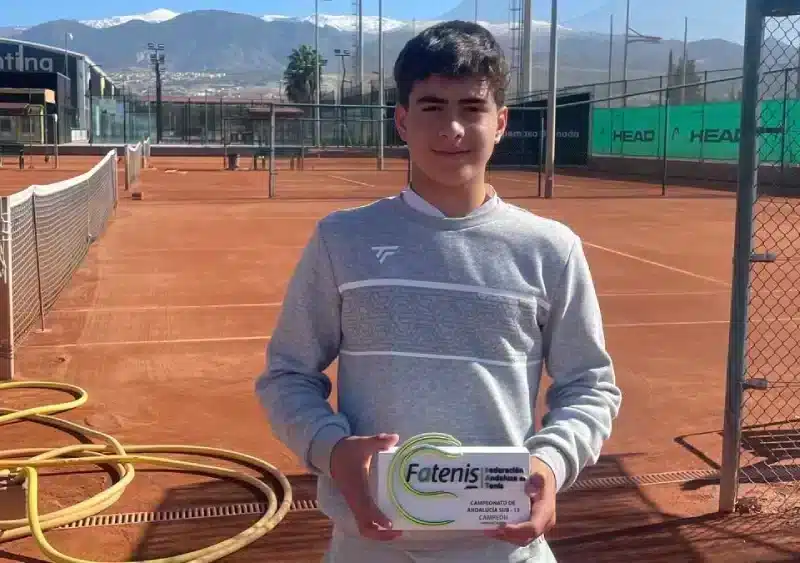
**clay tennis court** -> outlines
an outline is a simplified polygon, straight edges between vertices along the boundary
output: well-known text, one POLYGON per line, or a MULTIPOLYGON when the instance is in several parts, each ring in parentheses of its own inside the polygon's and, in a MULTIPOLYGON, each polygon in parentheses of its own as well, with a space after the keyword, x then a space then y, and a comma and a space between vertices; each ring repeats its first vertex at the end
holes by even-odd
MULTIPOLYGON (((264 366, 264 350, 274 326, 287 280, 316 221, 332 210, 397 192, 408 179, 401 162, 392 162, 388 170, 353 169, 353 162, 304 171, 278 167, 275 199, 268 199, 269 174, 262 170, 225 171, 222 158, 155 157, 141 178, 142 202, 121 191, 116 216, 45 320, 45 330, 31 333, 17 354, 17 380, 67 381, 89 391, 89 404, 61 416, 112 434, 124 444, 189 444, 236 450, 268 461, 293 478, 296 499, 313 502, 313 483, 290 452, 274 440, 253 392, 255 378, 264 366)), ((647 197, 537 199, 529 174, 494 172, 491 180, 502 196, 537 213, 566 222, 582 236, 601 300, 608 342, 624 397, 622 412, 598 465, 584 472, 580 486, 561 495, 557 528, 551 536, 559 561, 612 561, 625 557, 641 561, 777 561, 799 542, 777 541, 790 526, 767 528, 763 521, 706 517, 717 509, 716 471, 720 460, 725 381, 735 200, 731 197, 698 197, 678 190, 661 199, 659 186, 638 185, 647 197), (598 489, 606 477, 640 477, 651 484, 598 489)), ((63 552, 86 559, 149 559, 187 552, 226 539, 251 524, 259 514, 241 514, 209 519, 184 519, 51 531, 47 537, 63 552)), ((106 513, 158 512, 259 501, 251 491, 222 481, 142 468, 120 502, 106 513)), ((272 533, 226 561, 318 561, 330 527, 315 510, 296 510, 272 533)), ((41 511, 69 506, 109 485, 110 477, 103 469, 43 472, 41 511)), ((29 423, 0 427, 0 443, 23 447, 55 446, 76 440, 61 432, 29 423)), ((43 560, 31 538, 0 544, 0 560, 27 562, 43 560)), ((20 390, 3 397, 3 405, 20 408, 61 399, 56 393, 20 390)), ((615 187, 587 178, 564 178, 566 188, 596 194, 615 187)), ((764 299, 777 299, 789 287, 773 287, 764 299)), ((0 171, 0 185, 8 185, 7 171, 0 171)), ((797 319, 769 319, 774 323, 794 323, 797 319)))

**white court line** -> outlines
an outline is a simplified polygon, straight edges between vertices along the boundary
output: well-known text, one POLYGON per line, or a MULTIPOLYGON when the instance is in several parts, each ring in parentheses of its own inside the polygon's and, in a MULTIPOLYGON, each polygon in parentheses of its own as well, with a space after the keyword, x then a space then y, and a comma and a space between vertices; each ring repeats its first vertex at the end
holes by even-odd
MULTIPOLYGON (((151 253, 178 252, 196 252, 200 253, 215 252, 253 252, 257 251, 262 252, 267 249, 272 248, 297 249, 303 249, 304 245, 265 243, 256 247, 155 247, 149 248, 139 246, 135 248, 115 250, 115 254, 124 256, 139 255, 145 255, 151 253)), ((98 258, 101 260, 109 261, 109 259, 98 258)))
MULTIPOLYGON (((701 321, 670 321, 648 322, 618 323, 610 323, 604 324, 604 328, 640 328, 651 327, 674 326, 687 326, 708 325, 729 324, 730 320, 705 320, 701 321)), ((800 321, 800 317, 766 317, 759 319, 748 319, 748 324, 754 324, 768 322, 783 322, 787 323, 800 321)))
POLYGON ((583 241, 583 245, 590 247, 647 264, 658 267, 695 278, 715 283, 727 287, 731 287, 730 283, 707 276, 706 276, 658 262, 647 259, 631 254, 610 248, 585 241, 583 241))
POLYGON ((229 342, 267 341, 271 339, 271 336, 258 335, 260 336, 224 337, 185 339, 149 340, 94 342, 70 343, 31 345, 27 345, 23 344, 22 349, 49 349, 82 348, 120 346, 151 345, 184 344, 206 343, 229 342))
POLYGON ((697 296, 729 295, 729 291, 720 290, 718 291, 693 291, 675 292, 661 291, 623 292, 604 292, 598 293, 598 297, 674 297, 697 296))
POLYGON ((95 313, 118 312, 172 311, 187 310, 217 309, 258 308, 266 308, 281 307, 282 301, 278 302, 251 303, 212 304, 202 305, 156 305, 134 306, 93 307, 87 308, 69 308, 55 309, 50 311, 49 315, 68 314, 95 313))
POLYGON ((538 177, 535 181, 534 179, 528 180, 522 180, 515 178, 500 176, 492 174, 490 178, 497 178, 497 179, 509 181, 517 183, 530 184, 538 182, 538 177))
POLYGON ((365 187, 370 187, 372 188, 377 187, 373 185, 361 182, 342 177, 328 174, 329 177, 335 179, 347 182, 365 187))
MULTIPOLYGON (((271 335, 259 335, 257 336, 223 337, 187 339, 149 340, 127 341, 92 342, 31 345, 23 345, 22 349, 63 349, 120 346, 181 344, 231 342, 266 341, 271 340, 271 335)), ((729 323, 729 320, 704 320, 702 321, 676 321, 654 322, 616 323, 605 323, 603 328, 633 328, 681 326, 716 325, 729 323)), ((778 318, 749 319, 748 323, 771 322, 800 322, 800 317, 792 317, 778 318)))

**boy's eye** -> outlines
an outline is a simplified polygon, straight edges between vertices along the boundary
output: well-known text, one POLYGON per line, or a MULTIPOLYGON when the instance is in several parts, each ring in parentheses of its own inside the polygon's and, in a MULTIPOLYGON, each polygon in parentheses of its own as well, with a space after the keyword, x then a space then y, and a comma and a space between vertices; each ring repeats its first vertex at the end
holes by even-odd
POLYGON ((441 107, 440 106, 432 105, 430 106, 423 106, 422 110, 423 112, 434 111, 441 109, 441 107))

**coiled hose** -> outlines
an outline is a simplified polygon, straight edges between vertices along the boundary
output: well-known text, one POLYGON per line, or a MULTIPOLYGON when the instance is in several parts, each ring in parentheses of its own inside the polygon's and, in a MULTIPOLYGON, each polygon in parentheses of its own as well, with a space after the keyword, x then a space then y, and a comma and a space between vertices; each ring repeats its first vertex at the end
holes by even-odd
POLYGON ((0 543, 32 535, 43 555, 57 563, 95 563, 66 555, 56 550, 47 540, 43 532, 93 516, 110 507, 120 498, 135 476, 134 464, 141 464, 188 471, 243 482, 259 490, 267 498, 267 509, 253 525, 233 537, 206 548, 179 555, 145 561, 140 563, 175 563, 216 561, 251 544, 275 528, 289 511, 293 499, 289 481, 277 468, 260 459, 236 452, 214 448, 180 445, 123 445, 110 435, 52 416, 84 405, 89 397, 84 389, 70 384, 32 381, 0 383, 0 392, 12 389, 27 388, 63 391, 76 397, 71 401, 18 410, 0 408, 0 426, 19 420, 45 423, 68 431, 77 432, 102 443, 82 444, 53 448, 19 449, 0 452, 0 479, 16 485, 26 484, 26 519, 0 521, 0 543), (110 488, 76 505, 41 515, 38 507, 39 493, 38 470, 48 467, 71 467, 101 464, 112 466, 118 478, 110 488), (219 458, 252 466, 264 476, 274 478, 280 484, 280 491, 254 477, 231 469, 167 458, 161 454, 187 454, 219 458))

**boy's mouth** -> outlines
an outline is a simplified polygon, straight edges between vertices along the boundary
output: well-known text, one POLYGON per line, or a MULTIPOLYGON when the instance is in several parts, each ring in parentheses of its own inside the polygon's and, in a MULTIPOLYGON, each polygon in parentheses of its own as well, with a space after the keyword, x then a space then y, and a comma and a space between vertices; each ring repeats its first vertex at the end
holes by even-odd
POLYGON ((456 156, 468 154, 471 151, 467 150, 441 150, 431 149, 434 154, 445 156, 456 156))

